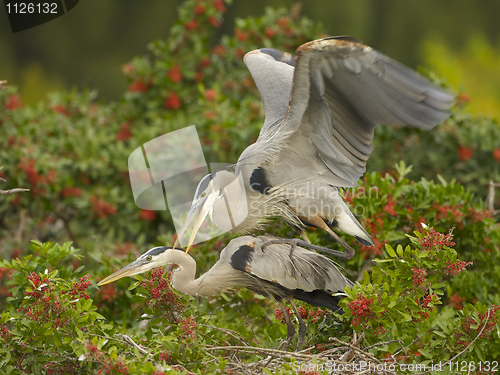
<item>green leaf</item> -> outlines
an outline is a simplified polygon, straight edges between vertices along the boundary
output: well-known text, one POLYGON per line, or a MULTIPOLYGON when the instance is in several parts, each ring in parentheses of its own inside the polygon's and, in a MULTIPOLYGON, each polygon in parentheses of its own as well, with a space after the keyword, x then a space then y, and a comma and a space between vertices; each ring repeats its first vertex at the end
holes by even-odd
POLYGON ((141 281, 138 281, 134 283, 128 287, 128 289, 129 291, 134 289, 138 287, 141 283, 141 281))
POLYGON ((424 357, 429 358, 433 358, 434 354, 430 351, 425 349, 418 349, 418 350, 424 357))
POLYGON ((400 245, 398 245, 397 248, 397 254, 401 257, 403 257, 403 247, 400 245))
POLYGON ((479 345, 475 345, 475 347, 474 349, 480 361, 485 361, 485 354, 484 352, 479 345))
POLYGON ((82 306, 82 310, 85 311, 87 311, 91 306, 93 301, 91 300, 93 299, 86 299, 82 306))
POLYGON ((385 248, 387 252, 390 257, 395 258, 397 257, 397 255, 394 251, 392 247, 388 244, 385 244, 385 248))

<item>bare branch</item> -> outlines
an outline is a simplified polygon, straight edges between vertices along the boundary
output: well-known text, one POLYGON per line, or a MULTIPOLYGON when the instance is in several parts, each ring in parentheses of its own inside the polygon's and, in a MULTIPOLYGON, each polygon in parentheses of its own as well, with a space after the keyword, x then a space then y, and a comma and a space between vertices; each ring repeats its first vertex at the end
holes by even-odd
POLYGON ((495 187, 500 187, 500 183, 494 183, 494 182, 490 180, 489 185, 489 190, 488 195, 486 201, 488 207, 488 211, 493 215, 498 214, 500 213, 500 210, 495 210, 494 206, 495 194, 495 187))
POLYGON ((18 188, 14 188, 16 189, 4 190, 0 190, 0 195, 10 195, 21 192, 25 192, 30 191, 30 189, 18 188))
MULTIPOLYGON (((30 189, 20 188, 14 188, 16 189, 5 190, 1 190, 0 188, 0 195, 10 195, 21 192, 25 192, 30 191, 30 189)), ((0 89, 2 88, 2 84, 7 82, 5 81, 0 81, 0 89)), ((0 178, 2 181, 6 182, 6 180, 2 178, 0 178)), ((3 169, 3 166, 0 166, 0 170, 3 169)))

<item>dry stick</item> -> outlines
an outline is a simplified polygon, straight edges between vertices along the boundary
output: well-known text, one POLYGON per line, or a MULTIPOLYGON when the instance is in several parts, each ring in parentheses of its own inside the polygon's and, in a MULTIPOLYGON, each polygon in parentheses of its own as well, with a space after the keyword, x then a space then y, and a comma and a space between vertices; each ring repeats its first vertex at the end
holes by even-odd
MULTIPOLYGON (((339 359, 339 361, 345 362, 349 362, 354 356, 354 352, 355 353, 353 349, 350 349, 350 350, 343 354, 339 359)), ((365 336, 365 334, 366 333, 362 332, 358 339, 356 332, 354 332, 353 336, 352 345, 358 347, 363 340, 365 336)))
POLYGON ((486 200, 488 208, 488 211, 493 215, 500 213, 500 210, 495 210, 494 207, 495 191, 495 187, 500 187, 500 183, 494 183, 494 182, 490 180, 489 185, 489 192, 486 200))
POLYGON ((134 341, 130 336, 122 334, 117 334, 117 336, 121 337, 126 343, 135 348, 143 355, 150 355, 150 353, 141 347, 136 343, 134 341))
POLYGON ((30 189, 20 188, 14 188, 16 189, 5 190, 1 190, 0 188, 0 195, 10 195, 22 192, 26 192, 30 191, 30 189))
MULTIPOLYGON (((1 190, 0 188, 0 195, 11 195, 17 193, 30 191, 30 189, 20 188, 14 188, 16 189, 5 190, 1 190)), ((6 81, 0 81, 0 86, 4 83, 6 83, 6 81)), ((6 182, 6 180, 2 178, 0 178, 1 181, 6 182)), ((0 170, 3 169, 3 166, 0 166, 0 170)))
MULTIPOLYGON (((344 342, 332 336, 331 340, 339 343, 343 345, 345 345, 359 353, 361 356, 379 364, 383 362, 379 360, 372 354, 356 347, 351 344, 347 343, 344 342)), ((394 372, 383 370, 384 373, 396 375, 394 372)))
MULTIPOLYGON (((468 350, 468 349, 481 335, 486 327, 488 321, 490 316, 491 309, 488 309, 488 313, 486 319, 482 328, 480 332, 479 333, 470 344, 466 346, 463 350, 453 357, 443 364, 441 367, 443 367, 447 365, 452 362, 461 355, 468 350)), ((427 371, 415 374, 413 375, 422 375, 428 373, 429 373, 434 370, 431 370, 427 371)))
MULTIPOLYGON (((400 340, 392 339, 394 340, 390 340, 383 342, 377 343, 367 347, 364 347, 363 350, 365 350, 365 351, 378 346, 381 346, 389 344, 396 342, 400 343, 401 346, 403 346, 402 344, 402 340, 398 339, 400 340)), ((421 337, 423 336, 423 334, 420 336, 415 340, 406 347, 408 347, 421 337)), ((401 348, 400 351, 402 350, 401 348)))
POLYGON ((391 357, 395 360, 396 355, 400 352, 403 351, 404 351, 405 355, 408 356, 408 352, 407 354, 406 349, 410 347, 410 346, 421 338, 425 333, 425 332, 423 333, 412 341, 411 343, 404 347, 401 344, 402 348, 401 349, 394 353, 391 357))
POLYGON ((276 349, 266 348, 251 347, 241 346, 209 346, 204 350, 227 350, 232 349, 245 351, 252 352, 271 353, 269 354, 274 355, 279 358, 285 358, 289 359, 298 358, 313 360, 312 359, 316 358, 315 356, 303 354, 296 353, 292 353, 276 349))

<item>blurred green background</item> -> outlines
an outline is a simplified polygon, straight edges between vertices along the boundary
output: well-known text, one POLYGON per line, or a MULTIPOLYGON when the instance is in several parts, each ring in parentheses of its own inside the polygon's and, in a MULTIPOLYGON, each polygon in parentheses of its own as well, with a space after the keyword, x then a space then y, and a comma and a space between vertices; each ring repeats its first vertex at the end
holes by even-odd
MULTIPOLYGON (((322 22, 329 35, 352 35, 390 56, 414 68, 423 64, 448 80, 456 87, 460 85, 471 98, 470 110, 474 113, 498 117, 500 113, 500 25, 498 21, 500 2, 495 0, 472 1, 468 0, 423 0, 415 1, 367 0, 319 0, 302 3, 302 14, 313 20, 322 22)), ((19 87, 24 103, 32 104, 44 98, 47 92, 84 86, 98 89, 100 99, 118 100, 128 84, 118 68, 134 56, 146 54, 146 44, 157 38, 165 39, 176 17, 177 8, 181 1, 165 0, 138 1, 134 0, 83 0, 66 15, 46 24, 15 34, 11 32, 5 11, 0 11, 0 77, 19 87)), ((235 17, 259 16, 267 6, 292 8, 297 1, 281 0, 269 1, 255 0, 250 2, 234 1, 229 7, 219 34, 232 33, 235 17)))

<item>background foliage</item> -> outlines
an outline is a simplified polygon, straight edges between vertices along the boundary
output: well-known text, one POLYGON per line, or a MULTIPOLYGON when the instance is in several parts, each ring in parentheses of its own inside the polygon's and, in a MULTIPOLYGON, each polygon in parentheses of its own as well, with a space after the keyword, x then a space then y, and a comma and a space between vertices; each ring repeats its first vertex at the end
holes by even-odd
MULTIPOLYGON (((149 55, 120 66, 129 87, 118 102, 98 103, 94 90, 59 91, 35 105, 26 105, 15 86, 0 91, 0 159, 2 188, 29 187, 31 192, 0 198, 0 242, 2 294, 1 339, 3 360, 0 367, 8 373, 161 373, 170 365, 180 365, 193 372, 241 371, 233 365, 233 352, 206 350, 211 345, 249 344, 270 348, 277 347, 287 332, 278 315, 275 320, 274 303, 244 290, 198 301, 169 290, 166 277, 160 271, 152 272, 128 291, 129 279, 97 289, 95 282, 155 244, 170 244, 174 233, 169 213, 139 210, 133 202, 127 168, 128 155, 141 144, 170 131, 196 123, 208 162, 234 162, 243 149, 257 138, 264 114, 257 90, 241 59, 245 52, 260 47, 275 47, 292 52, 299 44, 323 36, 323 26, 286 9, 267 9, 264 15, 236 20, 233 33, 220 32, 227 3, 209 0, 184 2, 168 39, 149 43, 149 55), (129 335, 137 345, 128 344, 129 335)), ((344 238, 359 250, 357 256, 344 264, 346 276, 361 282, 344 301, 347 315, 342 318, 304 306, 302 311, 308 322, 309 353, 318 354, 330 345, 329 336, 347 341, 361 326, 366 335, 363 347, 374 345, 370 351, 377 359, 398 355, 397 360, 418 363, 446 361, 471 344, 459 360, 500 360, 497 316, 499 276, 499 226, 483 205, 488 180, 500 181, 500 132, 497 121, 469 113, 469 95, 460 92, 457 105, 449 121, 430 132, 379 126, 369 168, 383 173, 368 172, 358 188, 345 197, 377 243, 373 248, 361 247, 351 238, 344 238), (433 235, 424 230, 413 239, 405 236, 423 228, 421 222, 444 234, 453 227, 454 247, 449 241, 427 250, 421 237, 433 235), (373 278, 363 272, 373 269, 373 278), (402 340, 381 345, 392 339, 402 340), (410 169, 400 159, 414 166, 410 169)), ((193 252, 202 273, 215 262, 230 235, 199 245, 193 252)), ((295 235, 278 220, 267 231, 286 238, 295 235)), ((329 236, 312 231, 309 237, 316 244, 332 246, 329 236)), ((240 355, 244 363, 258 360, 258 354, 240 355)), ((283 373, 293 371, 290 360, 277 369, 283 373)), ((428 72, 436 84, 449 85, 428 72)), ((427 46, 430 59, 436 46, 427 46)))

